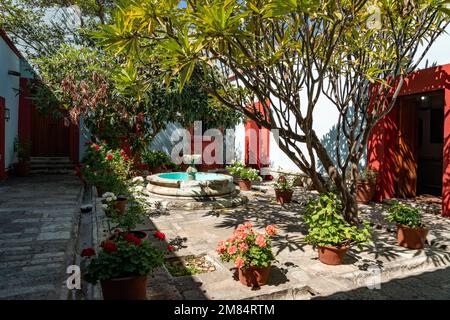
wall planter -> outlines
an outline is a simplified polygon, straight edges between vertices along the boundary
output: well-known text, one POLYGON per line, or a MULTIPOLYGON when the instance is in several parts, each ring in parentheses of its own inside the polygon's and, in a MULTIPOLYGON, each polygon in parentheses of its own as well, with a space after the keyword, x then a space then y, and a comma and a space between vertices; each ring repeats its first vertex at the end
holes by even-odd
POLYGON ((401 224, 397 224, 397 241, 398 245, 411 249, 423 249, 429 229, 425 227, 418 227, 412 228, 401 224))
POLYGON ((341 265, 345 255, 349 248, 348 246, 340 247, 340 248, 333 246, 318 246, 318 253, 319 261, 320 261, 325 264, 330 265, 341 265))
POLYGON ((292 199, 293 191, 294 190, 287 190, 279 189, 275 189, 275 191, 276 201, 281 204, 290 203, 292 199))
POLYGON ((261 268, 253 267, 245 268, 240 268, 238 269, 239 281, 243 284, 250 287, 256 287, 266 285, 269 278, 270 274, 271 267, 269 266, 267 267, 261 268))
POLYGON ((101 286, 104 300, 146 300, 147 298, 146 294, 147 280, 147 276, 136 276, 132 277, 127 277, 101 281, 101 286))
POLYGON ((240 181, 239 179, 239 184, 240 190, 245 191, 249 191, 251 190, 252 182, 251 180, 245 180, 241 179, 240 181))
POLYGON ((30 173, 30 163, 28 162, 18 162, 20 163, 15 163, 13 164, 14 170, 15 175, 19 177, 25 177, 29 175, 30 173))

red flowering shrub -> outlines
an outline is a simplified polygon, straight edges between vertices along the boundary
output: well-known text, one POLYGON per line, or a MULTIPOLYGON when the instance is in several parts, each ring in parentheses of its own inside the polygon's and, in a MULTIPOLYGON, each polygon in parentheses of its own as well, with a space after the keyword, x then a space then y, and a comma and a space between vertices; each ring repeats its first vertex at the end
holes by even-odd
MULTIPOLYGON (((120 236, 116 238, 102 242, 100 251, 97 256, 90 258, 86 271, 84 273, 84 279, 89 282, 94 283, 100 281, 133 276, 141 276, 151 274, 155 268, 162 266, 163 262, 163 251, 152 246, 148 240, 143 240, 128 232, 124 237, 120 236)), ((95 255, 95 251, 91 248, 87 248, 82 251, 82 256, 89 257, 95 255)))
POLYGON ((159 231, 157 231, 154 233, 154 237, 161 240, 165 240, 166 237, 165 234, 159 231))
POLYGON ((83 249, 80 255, 82 256, 80 257, 88 257, 96 255, 96 253, 94 249, 90 247, 88 248, 83 249))
POLYGON ((132 233, 129 233, 124 236, 124 240, 130 243, 132 243, 138 246, 140 245, 142 240, 136 236, 132 233))
POLYGON ((100 246, 105 252, 109 253, 113 253, 117 251, 117 246, 114 242, 110 240, 105 240, 107 241, 103 241, 100 246))
POLYGON ((276 235, 276 228, 272 225, 268 225, 265 229, 265 233, 254 232, 252 223, 246 223, 246 224, 238 226, 231 237, 224 241, 220 241, 216 249, 222 260, 223 261, 233 261, 236 268, 247 268, 251 266, 258 267, 268 267, 275 258, 272 252, 271 243, 271 236, 276 235))

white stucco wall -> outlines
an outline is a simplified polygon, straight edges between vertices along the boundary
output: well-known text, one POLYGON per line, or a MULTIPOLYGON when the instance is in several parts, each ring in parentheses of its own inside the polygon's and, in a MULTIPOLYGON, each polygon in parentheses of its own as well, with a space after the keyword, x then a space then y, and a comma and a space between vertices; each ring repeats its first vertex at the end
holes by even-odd
POLYGON ((5 167, 8 168, 14 161, 14 140, 18 133, 18 120, 19 98, 18 93, 20 82, 20 78, 17 76, 7 74, 9 70, 19 72, 21 71, 20 66, 20 60, 16 54, 9 47, 1 37, 0 39, 0 96, 5 97, 5 108, 10 109, 10 120, 5 122, 5 167))

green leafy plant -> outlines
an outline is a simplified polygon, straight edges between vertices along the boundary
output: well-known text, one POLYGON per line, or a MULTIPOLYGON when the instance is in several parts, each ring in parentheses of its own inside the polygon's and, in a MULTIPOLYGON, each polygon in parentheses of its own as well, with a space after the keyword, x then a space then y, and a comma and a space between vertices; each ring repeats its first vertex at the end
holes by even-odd
POLYGON ((358 182, 362 182, 373 183, 375 182, 378 175, 378 171, 368 168, 366 168, 360 173, 357 179, 358 182))
POLYGON ((142 240, 131 234, 124 234, 119 236, 114 240, 107 240, 102 242, 100 251, 97 256, 95 252, 92 248, 84 249, 81 255, 90 259, 83 277, 87 281, 94 284, 100 281, 133 276, 142 276, 150 274, 158 267, 162 266, 164 261, 162 251, 152 246, 148 240, 142 240))
POLYGON ((288 191, 292 190, 294 184, 294 180, 290 178, 283 175, 282 175, 276 180, 278 181, 274 184, 274 188, 275 190, 288 191))
POLYGON ((121 214, 116 211, 115 210, 111 216, 112 223, 116 223, 116 228, 118 228, 125 231, 125 232, 129 232, 136 228, 137 225, 144 222, 144 211, 142 207, 139 203, 132 201, 123 214, 121 214))
POLYGON ((243 169, 245 169, 245 165, 243 163, 239 162, 234 162, 233 164, 226 167, 226 168, 230 174, 238 176, 243 169))
POLYGON ((390 222, 395 222, 396 224, 400 224, 412 228, 422 227, 423 225, 421 218, 421 213, 419 208, 416 208, 406 204, 402 204, 397 201, 393 201, 388 211, 388 215, 387 220, 390 222))
POLYGON ((14 149, 17 153, 18 159, 20 163, 24 163, 29 162, 30 158, 31 148, 31 142, 29 139, 16 137, 14 141, 14 149))
POLYGON ((93 185, 101 187, 106 190, 115 193, 115 194, 124 196, 128 194, 127 183, 132 174, 132 169, 133 162, 123 149, 109 148, 106 143, 99 144, 95 143, 90 143, 81 171, 86 180, 93 185))
POLYGON ((162 151, 156 151, 148 150, 142 154, 142 158, 143 162, 149 166, 151 168, 156 168, 162 166, 170 167, 171 168, 175 168, 176 166, 172 161, 169 155, 166 153, 162 151))
POLYGON ((247 167, 243 164, 239 162, 236 162, 231 165, 227 167, 228 172, 233 175, 239 176, 240 179, 245 180, 255 181, 258 180, 262 180, 262 179, 259 175, 258 170, 251 168, 247 167))
POLYGON ((276 234, 276 228, 272 225, 268 225, 263 233, 254 232, 252 223, 247 223, 237 227, 232 236, 226 240, 218 243, 216 250, 223 262, 224 261, 233 261, 236 268, 243 268, 245 269, 251 266, 256 267, 267 267, 271 265, 271 262, 275 260, 275 256, 273 254, 271 244, 271 237, 276 234))
POLYGON ((307 204, 304 219, 309 227, 308 234, 304 240, 313 245, 324 246, 332 246, 341 247, 355 244, 359 245, 370 240, 370 227, 366 221, 360 226, 352 225, 345 220, 342 214, 342 205, 341 201, 336 194, 331 193, 323 194, 317 199, 312 200, 307 204))

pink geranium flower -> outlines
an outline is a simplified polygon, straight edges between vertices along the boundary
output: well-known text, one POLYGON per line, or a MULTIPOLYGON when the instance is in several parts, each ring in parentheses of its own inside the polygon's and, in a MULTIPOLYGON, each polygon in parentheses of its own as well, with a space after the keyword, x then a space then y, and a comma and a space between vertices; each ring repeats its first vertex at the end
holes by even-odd
POLYGON ((259 234, 256 238, 255 243, 259 246, 263 248, 266 247, 267 243, 266 242, 265 236, 261 234, 259 234))
POLYGON ((273 225, 270 225, 266 226, 265 230, 268 235, 272 236, 276 234, 276 227, 273 225))
POLYGON ((242 258, 238 257, 235 261, 235 267, 239 269, 243 267, 245 262, 242 258))
POLYGON ((244 253, 249 249, 247 244, 245 243, 241 243, 239 246, 239 250, 244 253))
POLYGON ((237 251, 238 250, 236 246, 232 245, 234 246, 230 246, 227 251, 229 253, 227 254, 234 255, 237 251))

